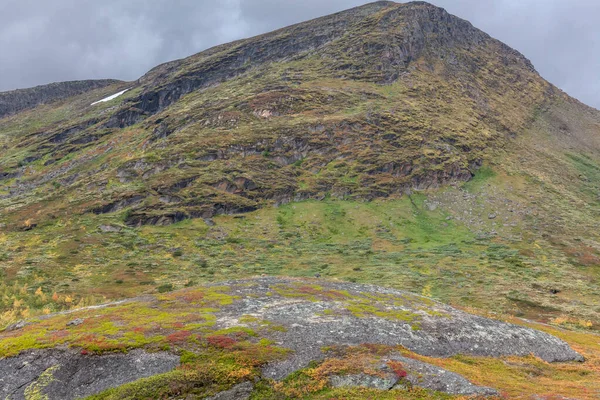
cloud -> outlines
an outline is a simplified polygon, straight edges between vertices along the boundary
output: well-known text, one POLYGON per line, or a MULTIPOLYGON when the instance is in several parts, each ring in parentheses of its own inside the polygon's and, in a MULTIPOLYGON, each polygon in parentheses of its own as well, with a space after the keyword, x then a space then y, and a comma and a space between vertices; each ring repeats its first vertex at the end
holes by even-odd
MULTIPOLYGON (((64 80, 103 78, 136 79, 157 64, 190 55, 218 44, 262 33, 312 18, 364 4, 366 0, 306 0, 302 1, 262 0, 57 0, 50 1, 27 0, 2 0, 0 8, 0 91, 64 80)), ((435 4, 443 7, 520 51, 531 59, 543 76, 572 95, 589 104, 600 108, 600 25, 596 22, 600 11, 600 1, 591 0, 430 0, 435 4)))
POLYGON ((600 109, 600 79, 598 78, 600 69, 600 25, 597 20, 600 13, 600 3, 596 0, 497 0, 431 0, 435 4, 445 8, 450 12, 470 21, 477 27, 521 52, 532 61, 541 75, 571 95, 588 104, 600 109))

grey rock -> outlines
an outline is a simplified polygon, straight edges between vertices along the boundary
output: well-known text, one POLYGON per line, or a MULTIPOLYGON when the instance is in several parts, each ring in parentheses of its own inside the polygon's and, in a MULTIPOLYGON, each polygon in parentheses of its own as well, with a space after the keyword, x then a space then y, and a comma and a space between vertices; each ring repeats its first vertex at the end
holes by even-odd
POLYGON ((399 378, 393 374, 386 374, 385 377, 374 376, 362 373, 361 374, 345 375, 334 375, 329 378, 329 383, 334 387, 364 387, 382 390, 389 390, 395 386, 398 382, 399 378))
POLYGON ((310 361, 325 359, 321 349, 325 346, 346 345, 361 345, 367 343, 390 345, 401 345, 410 350, 423 355, 437 357, 447 357, 459 354, 496 357, 509 355, 524 356, 533 354, 548 362, 565 361, 583 361, 583 357, 569 347, 567 343, 546 333, 532 329, 472 315, 423 297, 400 291, 368 285, 318 280, 297 280, 289 278, 261 278, 261 279, 227 282, 233 294, 241 298, 217 313, 217 327, 224 328, 241 325, 238 319, 241 315, 250 315, 285 327, 286 331, 275 331, 267 333, 267 337, 282 346, 293 350, 292 355, 285 360, 267 365, 262 372, 267 378, 282 379, 291 373, 307 366, 310 361), (366 295, 381 297, 381 302, 368 297, 369 305, 375 305, 391 312, 404 312, 414 316, 416 329, 409 322, 392 318, 385 318, 368 315, 358 317, 347 311, 348 302, 366 295), (277 290, 283 286, 305 285, 316 284, 324 290, 346 292, 351 298, 333 298, 319 301, 278 295, 277 290), (333 315, 324 315, 324 310, 334 310, 333 315))
POLYGON ((121 228, 116 226, 110 225, 100 225, 99 227, 100 231, 107 233, 112 232, 119 232, 123 229, 121 228))
POLYGON ((49 400, 67 400, 81 398, 146 377, 171 371, 179 365, 179 356, 167 353, 148 353, 141 350, 135 350, 125 354, 112 354, 100 356, 92 356, 82 355, 79 351, 53 349, 55 350, 36 350, 23 353, 19 356, 0 360, 0 398, 4 399, 19 400, 24 399, 24 391, 37 380, 40 375, 50 368, 58 366, 57 370, 53 372, 54 381, 43 389, 43 394, 47 395, 49 400))
POLYGON ((245 382, 235 386, 231 389, 217 394, 206 399, 207 400, 247 400, 249 399, 254 387, 251 382, 245 382))
POLYGON ((439 204, 433 203, 428 202, 427 204, 426 202, 426 206, 429 211, 433 211, 437 210, 439 204))
POLYGON ((84 323, 84 320, 80 318, 67 322, 69 323, 65 324, 68 326, 78 326, 84 323))
POLYGON ((30 324, 26 321, 24 319, 6 327, 4 331, 9 332, 19 330, 30 324))
POLYGON ((377 376, 364 373, 344 375, 334 375, 329 377, 329 383, 334 387, 367 387, 381 390, 402 389, 413 386, 454 395, 483 396, 495 396, 499 394, 495 389, 475 385, 460 375, 421 361, 397 355, 391 355, 382 359, 377 376), (407 373, 406 377, 401 378, 386 365, 390 361, 400 362, 407 373))
POLYGON ((495 389, 484 387, 474 385, 462 376, 457 374, 421 361, 399 356, 393 356, 388 359, 391 360, 401 362, 408 375, 399 383, 398 388, 403 387, 402 382, 407 381, 413 386, 419 387, 435 391, 456 395, 463 395, 494 396, 499 394, 495 389))
MULTIPOLYGON (((216 320, 215 329, 247 326, 255 329, 254 322, 240 322, 240 316, 248 315, 286 329, 261 330, 262 336, 273 341, 279 346, 292 350, 286 359, 277 361, 265 366, 262 371, 265 378, 281 379, 315 361, 324 360, 328 355, 321 350, 328 346, 358 346, 366 344, 400 345, 416 353, 433 357, 447 357, 459 354, 494 357, 514 355, 525 356, 532 354, 548 362, 583 361, 583 357, 558 338, 537 330, 472 315, 424 297, 401 291, 374 286, 316 279, 266 278, 224 282, 214 285, 227 287, 236 300, 215 313, 216 320), (372 315, 367 311, 372 307, 383 311, 383 316, 372 315), (362 305, 369 306, 363 314, 356 314, 356 308, 362 305)), ((67 399, 81 397, 145 377, 169 371, 178 364, 178 357, 167 353, 149 354, 139 350, 126 354, 115 354, 99 357, 85 356, 74 350, 37 350, 23 353, 16 357, 0 360, 0 399, 10 395, 20 400, 26 387, 52 366, 61 365, 56 374, 57 382, 48 387, 49 399, 67 399)), ((477 387, 461 377, 436 367, 405 358, 396 358, 406 366, 411 375, 407 379, 415 385, 451 393, 490 394, 491 389, 477 387)), ((387 386, 386 377, 381 381, 357 376, 332 378, 332 385, 360 384, 375 387, 387 386)), ((136 299, 141 302, 157 301, 150 297, 136 299)))
POLYGON ((204 221, 205 222, 207 226, 211 227, 216 225, 213 219, 209 218, 205 218, 204 221))

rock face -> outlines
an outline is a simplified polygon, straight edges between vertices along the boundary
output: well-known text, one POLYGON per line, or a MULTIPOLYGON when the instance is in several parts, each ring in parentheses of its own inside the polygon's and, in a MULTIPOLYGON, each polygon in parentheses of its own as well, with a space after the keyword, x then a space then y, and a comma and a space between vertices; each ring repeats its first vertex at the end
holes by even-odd
POLYGON ((0 397, 14 400, 25 399, 25 392, 30 385, 37 385, 49 399, 75 399, 87 396, 143 378, 170 371, 179 364, 179 357, 175 355, 166 353, 148 353, 141 350, 135 350, 125 354, 113 354, 102 356, 87 356, 73 350, 44 350, 26 352, 17 357, 0 360, 0 397), (47 370, 50 377, 47 386, 36 380, 47 370))
MULTIPOLYGON (((108 126, 127 126, 138 122, 148 115, 153 115, 169 106, 186 94, 235 77, 268 63, 276 62, 292 57, 303 57, 316 50, 323 51, 324 56, 333 60, 331 67, 341 70, 350 69, 350 65, 339 62, 336 48, 331 48, 331 43, 339 40, 347 53, 357 52, 358 44, 351 39, 357 32, 357 25, 371 23, 368 18, 383 10, 389 10, 371 29, 378 31, 389 31, 389 25, 401 19, 407 21, 400 35, 390 39, 387 43, 369 42, 360 44, 365 53, 361 54, 381 64, 380 73, 374 78, 381 83, 394 82, 407 67, 426 52, 433 51, 435 56, 447 57, 446 51, 480 46, 493 39, 464 20, 451 15, 444 10, 424 2, 413 2, 402 7, 391 1, 379 1, 246 40, 242 40, 213 48, 187 59, 162 65, 149 72, 139 81, 147 86, 138 98, 132 100, 130 106, 113 117, 108 126), (184 73, 181 73, 182 64, 196 63, 184 73)), ((531 62, 514 50, 502 44, 502 52, 513 61, 534 72, 531 62)), ((274 115, 270 110, 261 110, 254 113, 265 118, 274 115)), ((353 74, 357 71, 345 71, 353 74)), ((366 75, 366 71, 357 72, 366 75)))
POLYGON ((92 90, 97 89, 121 82, 117 80, 87 80, 83 81, 76 81, 56 83, 26 89, 22 89, 0 93, 0 118, 28 109, 33 108, 42 104, 46 104, 83 93, 92 90))
POLYGON ((548 362, 583 361, 581 356, 560 339, 540 331, 472 315, 423 297, 409 293, 374 286, 336 282, 313 282, 276 278, 266 278, 248 282, 232 283, 232 293, 244 299, 222 309, 217 315, 218 324, 227 327, 238 325, 240 316, 248 315, 282 325, 287 329, 283 332, 275 331, 269 338, 294 351, 292 356, 282 362, 267 366, 264 370, 265 377, 281 380, 291 373, 306 366, 310 361, 323 359, 322 347, 342 344, 356 346, 366 343, 400 345, 419 354, 436 357, 447 357, 459 354, 496 357, 509 355, 524 356, 532 354, 548 362))
POLYGON ((406 357, 398 356, 391 356, 389 360, 400 362, 407 373, 405 380, 413 386, 456 395, 469 395, 467 396, 478 395, 489 396, 498 395, 498 392, 492 388, 482 387, 474 385, 460 375, 426 363, 406 357))
POLYGON ((253 385, 249 382, 244 382, 246 383, 239 384, 235 386, 231 389, 220 393, 214 396, 209 397, 207 400, 248 400, 253 390, 253 385))

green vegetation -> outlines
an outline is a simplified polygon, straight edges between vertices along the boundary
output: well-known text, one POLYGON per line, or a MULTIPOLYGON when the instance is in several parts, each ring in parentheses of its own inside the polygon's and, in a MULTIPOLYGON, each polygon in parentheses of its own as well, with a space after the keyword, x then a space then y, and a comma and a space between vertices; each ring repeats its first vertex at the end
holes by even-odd
POLYGON ((28 386, 25 390, 24 394, 26 400, 49 400, 48 396, 42 393, 44 388, 45 388, 55 380, 53 375, 55 371, 59 368, 59 366, 55 366, 48 369, 42 373, 36 381, 28 386))

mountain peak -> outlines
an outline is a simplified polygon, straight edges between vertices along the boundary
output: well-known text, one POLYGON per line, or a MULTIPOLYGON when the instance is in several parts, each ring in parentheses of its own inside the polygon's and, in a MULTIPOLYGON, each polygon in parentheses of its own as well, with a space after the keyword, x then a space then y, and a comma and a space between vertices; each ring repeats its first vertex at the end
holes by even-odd
POLYGON ((480 66, 481 57, 474 56, 474 52, 482 52, 491 57, 500 58, 503 64, 518 64, 523 68, 537 74, 531 62, 515 50, 492 38, 468 22, 448 13, 443 9, 426 2, 397 3, 386 1, 379 1, 277 30, 269 33, 212 48, 187 58, 162 65, 152 70, 140 79, 143 90, 132 109, 144 111, 142 116, 138 111, 124 110, 111 122, 111 126, 125 126, 138 122, 148 114, 153 114, 167 107, 185 94, 234 78, 251 70, 284 60, 305 58, 319 54, 329 60, 327 67, 343 76, 347 73, 354 78, 365 79, 381 83, 392 83, 414 62, 420 59, 432 69, 441 62, 448 71, 469 73, 480 66))

